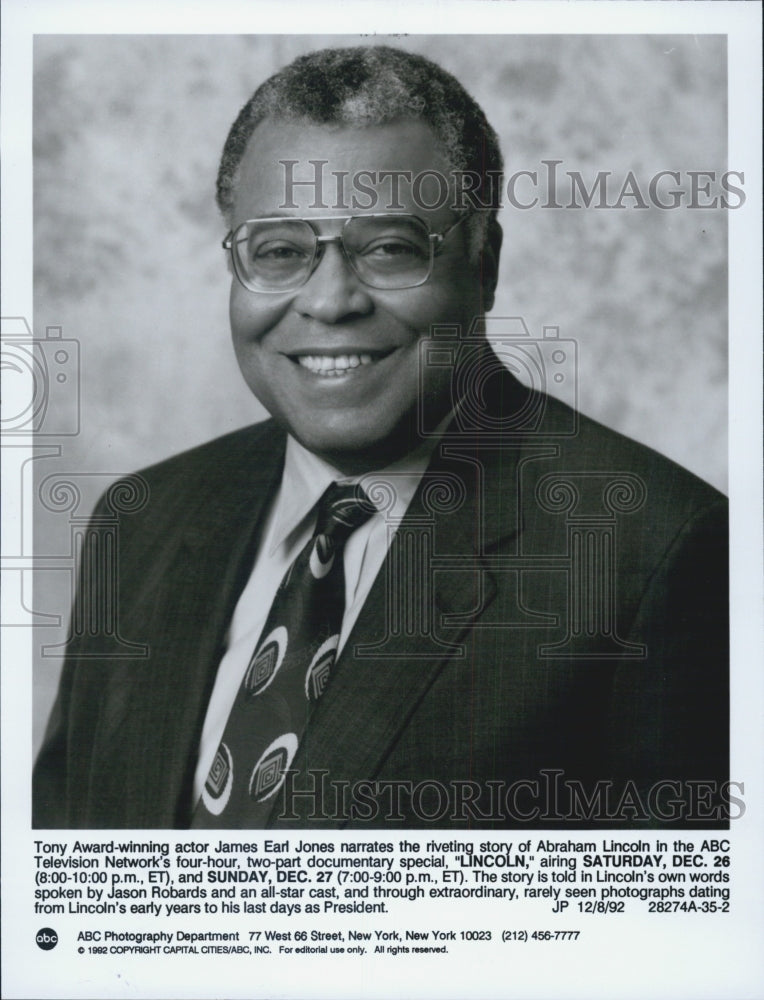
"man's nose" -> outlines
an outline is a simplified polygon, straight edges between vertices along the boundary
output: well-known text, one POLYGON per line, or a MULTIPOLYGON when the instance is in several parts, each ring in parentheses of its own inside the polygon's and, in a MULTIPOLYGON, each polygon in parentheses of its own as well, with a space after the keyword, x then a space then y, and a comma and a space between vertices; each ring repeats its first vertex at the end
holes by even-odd
POLYGON ((320 258, 307 283, 299 290, 294 302, 294 307, 303 314, 326 323, 337 323, 354 315, 364 315, 373 311, 374 305, 366 287, 354 272, 339 243, 331 242, 320 245, 320 258))

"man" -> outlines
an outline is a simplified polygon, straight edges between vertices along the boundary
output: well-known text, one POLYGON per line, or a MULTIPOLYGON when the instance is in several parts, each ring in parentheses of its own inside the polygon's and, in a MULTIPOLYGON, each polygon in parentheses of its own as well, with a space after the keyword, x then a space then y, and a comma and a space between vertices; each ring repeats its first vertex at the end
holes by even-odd
MULTIPOLYGON (((562 376, 566 353, 554 342, 500 341, 493 352, 481 317, 492 308, 501 242, 494 183, 503 165, 495 135, 480 109, 451 76, 421 57, 377 47, 319 52, 300 59, 265 83, 243 109, 228 136, 218 178, 218 202, 230 231, 225 243, 232 271, 230 317, 236 355, 245 380, 273 418, 145 470, 148 503, 120 521, 118 568, 119 615, 126 634, 141 637, 145 659, 99 659, 86 628, 74 629, 57 701, 36 769, 34 824, 39 827, 317 827, 724 824, 727 769, 726 514, 722 496, 662 457, 521 386, 499 361, 562 376)), ((89 598, 84 574, 77 608, 89 598)))

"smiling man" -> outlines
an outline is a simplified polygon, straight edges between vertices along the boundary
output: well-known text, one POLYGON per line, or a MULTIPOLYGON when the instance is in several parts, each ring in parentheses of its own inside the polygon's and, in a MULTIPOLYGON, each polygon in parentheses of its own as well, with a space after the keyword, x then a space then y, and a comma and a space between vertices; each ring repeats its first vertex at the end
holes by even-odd
MULTIPOLYGON (((513 354, 491 349, 482 317, 493 305, 501 240, 491 186, 503 165, 495 134, 479 108, 454 78, 420 56, 382 47, 321 51, 295 61, 260 87, 231 128, 218 175, 218 203, 230 231, 224 242, 231 270, 230 315, 235 352, 245 381, 272 418, 143 471, 148 503, 121 520, 117 565, 120 622, 147 647, 143 660, 100 659, 77 610, 59 695, 35 773, 36 827, 304 827, 725 825, 728 813, 726 507, 717 491, 657 454, 602 427, 541 393, 524 389, 508 370, 522 355, 539 366, 564 364, 564 350, 520 344, 513 354)), ((93 523, 114 501, 110 490, 93 523)), ((84 575, 79 606, 89 598, 84 575)))
POLYGON ((452 171, 431 127, 422 121, 400 121, 356 127, 265 120, 260 124, 242 159, 230 214, 236 276, 231 288, 231 322, 235 350, 245 381, 274 418, 304 446, 349 474, 377 469, 412 450, 419 416, 420 378, 430 417, 438 421, 450 408, 450 373, 434 366, 423 369, 419 363, 420 340, 436 324, 461 324, 466 331, 491 301, 496 280, 498 226, 483 253, 468 254, 468 231, 449 204, 432 211, 423 206, 434 203, 438 192, 420 183, 416 200, 411 180, 429 171, 446 179, 452 171), (373 211, 338 219, 332 207, 315 208, 319 194, 309 163, 319 162, 329 176, 357 178, 364 173, 378 181, 367 186, 373 211), (308 180, 299 183, 284 167, 295 162, 304 167, 308 180), (318 243, 314 260, 311 245, 316 236, 321 240, 338 236, 337 242, 318 243), (395 198, 387 178, 402 176, 395 198), (378 210, 394 201, 399 210, 385 213, 378 210), (286 202, 293 206, 288 212, 272 218, 286 202), (437 234, 441 241, 432 245, 428 234, 437 234), (282 293, 281 283, 295 286, 282 293))

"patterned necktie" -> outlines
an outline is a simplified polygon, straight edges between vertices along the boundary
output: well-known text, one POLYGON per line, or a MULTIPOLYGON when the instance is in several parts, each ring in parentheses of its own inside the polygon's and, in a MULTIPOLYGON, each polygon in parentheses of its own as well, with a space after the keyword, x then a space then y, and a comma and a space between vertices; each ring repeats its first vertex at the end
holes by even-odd
POLYGON ((319 503, 317 522, 313 537, 300 552, 282 580, 238 692, 192 821, 192 827, 263 828, 267 822, 277 794, 293 759, 314 704, 326 687, 336 656, 345 604, 343 549, 349 535, 376 511, 359 486, 339 486, 335 483, 329 487, 319 503))

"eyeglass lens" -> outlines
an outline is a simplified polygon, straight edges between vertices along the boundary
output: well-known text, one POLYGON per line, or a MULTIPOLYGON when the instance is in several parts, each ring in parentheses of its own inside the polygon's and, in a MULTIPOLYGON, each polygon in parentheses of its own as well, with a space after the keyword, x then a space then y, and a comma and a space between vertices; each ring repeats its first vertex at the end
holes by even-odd
MULTIPOLYGON (((385 217, 357 216, 349 219, 342 228, 340 235, 347 259, 360 279, 373 287, 390 289, 408 287, 425 281, 429 274, 432 250, 426 227, 415 217, 385 217)), ((261 290, 286 290, 297 287, 306 281, 324 250, 313 229, 305 220, 293 219, 256 220, 245 223, 235 234, 233 242, 237 263, 247 284, 261 290)))

